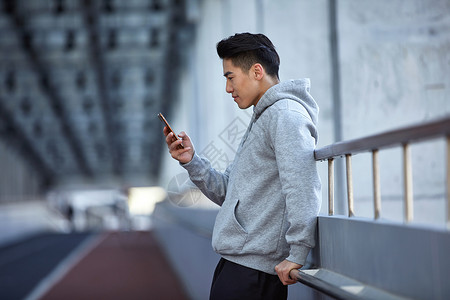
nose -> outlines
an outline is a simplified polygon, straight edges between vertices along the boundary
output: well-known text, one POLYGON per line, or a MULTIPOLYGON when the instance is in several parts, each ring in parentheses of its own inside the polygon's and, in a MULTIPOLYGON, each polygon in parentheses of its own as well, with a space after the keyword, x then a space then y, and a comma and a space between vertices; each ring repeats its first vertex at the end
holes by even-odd
POLYGON ((233 92, 233 88, 229 81, 227 79, 226 86, 226 91, 227 93, 231 93, 233 92))

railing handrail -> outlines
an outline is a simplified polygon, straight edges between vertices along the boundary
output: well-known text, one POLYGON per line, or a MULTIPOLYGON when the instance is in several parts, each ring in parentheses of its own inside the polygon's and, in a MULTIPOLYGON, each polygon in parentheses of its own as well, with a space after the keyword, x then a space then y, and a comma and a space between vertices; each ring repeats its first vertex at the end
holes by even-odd
POLYGON ((328 211, 329 215, 334 215, 334 158, 345 156, 347 187, 348 217, 354 217, 352 167, 351 161, 352 155, 361 152, 372 152, 372 156, 374 217, 376 219, 380 218, 381 207, 380 184, 378 157, 378 153, 380 149, 397 146, 402 146, 403 152, 404 212, 404 218, 407 223, 413 220, 413 192, 412 167, 410 151, 410 143, 432 138, 445 137, 446 141, 446 207, 447 215, 446 219, 447 227, 450 231, 450 116, 441 119, 430 122, 407 127, 357 139, 339 142, 315 150, 314 154, 316 161, 328 160, 328 211))
POLYGON ((368 285, 353 279, 326 269, 312 269, 300 270, 294 269, 290 271, 289 276, 295 279, 299 282, 327 295, 334 299, 343 300, 381 299, 392 300, 405 300, 406 298, 391 293, 385 290, 368 285))
POLYGON ((430 122, 406 127, 390 131, 361 138, 338 142, 315 150, 315 159, 319 161, 341 156, 363 152, 377 150, 416 141, 435 137, 441 135, 443 136, 450 135, 450 116, 445 117, 445 118, 430 122))

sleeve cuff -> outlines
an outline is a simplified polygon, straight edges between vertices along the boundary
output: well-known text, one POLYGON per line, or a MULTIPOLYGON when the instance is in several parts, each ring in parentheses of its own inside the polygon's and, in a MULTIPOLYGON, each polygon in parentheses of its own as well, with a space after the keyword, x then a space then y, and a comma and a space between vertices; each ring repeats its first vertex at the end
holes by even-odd
POLYGON ((308 254, 310 250, 310 248, 306 246, 302 245, 292 245, 291 243, 290 248, 290 254, 286 259, 286 260, 299 264, 303 266, 305 265, 308 254))
POLYGON ((198 174, 201 169, 202 171, 203 164, 204 164, 201 158, 195 153, 194 154, 191 160, 187 163, 180 163, 181 166, 187 170, 190 176, 194 176, 199 175, 201 174, 198 174))

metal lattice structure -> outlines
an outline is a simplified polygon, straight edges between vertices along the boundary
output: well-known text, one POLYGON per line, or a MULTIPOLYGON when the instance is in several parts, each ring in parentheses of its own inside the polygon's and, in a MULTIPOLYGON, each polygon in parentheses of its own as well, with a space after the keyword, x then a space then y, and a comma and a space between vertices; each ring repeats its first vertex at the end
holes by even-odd
POLYGON ((13 145, 41 175, 46 184, 77 178, 88 178, 100 181, 133 177, 149 180, 157 176, 162 148, 161 125, 156 117, 157 112, 166 112, 174 100, 177 77, 180 67, 181 45, 189 42, 191 30, 186 17, 186 4, 180 0, 6 0, 0 3, 0 138, 13 145))

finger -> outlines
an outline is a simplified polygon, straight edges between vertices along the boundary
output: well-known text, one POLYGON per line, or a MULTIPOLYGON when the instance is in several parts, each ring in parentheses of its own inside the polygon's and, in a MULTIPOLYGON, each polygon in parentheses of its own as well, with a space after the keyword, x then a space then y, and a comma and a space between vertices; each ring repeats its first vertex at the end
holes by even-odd
POLYGON ((297 280, 297 278, 299 274, 299 270, 294 268, 293 270, 292 268, 289 272, 289 277, 290 279, 297 280))
POLYGON ((287 273, 288 278, 286 279, 286 283, 289 284, 294 284, 298 282, 297 277, 296 279, 296 274, 298 274, 298 269, 294 269, 296 268, 292 269, 287 273))
POLYGON ((182 142, 183 141, 178 139, 170 143, 169 147, 169 151, 174 151, 183 150, 185 149, 181 147, 182 142))
POLYGON ((172 157, 173 158, 181 163, 185 163, 189 162, 192 158, 192 156, 188 154, 190 149, 181 149, 183 150, 179 150, 170 152, 172 157))
POLYGON ((170 132, 169 128, 166 126, 165 126, 163 130, 164 135, 167 136, 170 132))
POLYGON ((288 277, 286 273, 284 273, 279 275, 280 280, 283 284, 284 285, 288 285, 296 283, 297 281, 288 277))
POLYGON ((166 142, 170 147, 171 142, 172 144, 172 139, 170 131, 166 136, 165 140, 166 138, 166 142))
POLYGON ((280 278, 280 282, 281 281, 283 285, 289 285, 293 284, 297 282, 296 280, 289 279, 285 279, 281 280, 280 278))
POLYGON ((287 285, 289 285, 297 283, 297 281, 295 280, 287 280, 282 284, 287 285))
POLYGON ((172 143, 176 142, 178 140, 174 135, 172 132, 169 132, 166 137, 166 142, 169 147, 173 144, 172 143))
POLYGON ((287 285, 295 283, 295 281, 287 277, 284 277, 282 282, 283 282, 284 285, 287 285))
POLYGON ((183 148, 181 149, 176 149, 176 150, 171 152, 172 156, 177 159, 177 160, 182 158, 183 154, 187 153, 188 151, 189 153, 190 148, 183 148))
POLYGON ((183 146, 188 147, 192 147, 192 143, 188 135, 183 131, 178 135, 181 138, 183 146))
POLYGON ((171 144, 169 148, 169 152, 174 152, 174 154, 184 154, 184 153, 189 151, 192 149, 189 147, 183 147, 180 140, 177 141, 171 144))
POLYGON ((297 282, 296 280, 289 277, 290 272, 286 270, 279 270, 281 271, 277 272, 280 280, 283 284, 284 285, 288 285, 293 284, 297 282))
POLYGON ((183 131, 178 135, 178 136, 183 139, 188 140, 190 140, 189 136, 183 131))

